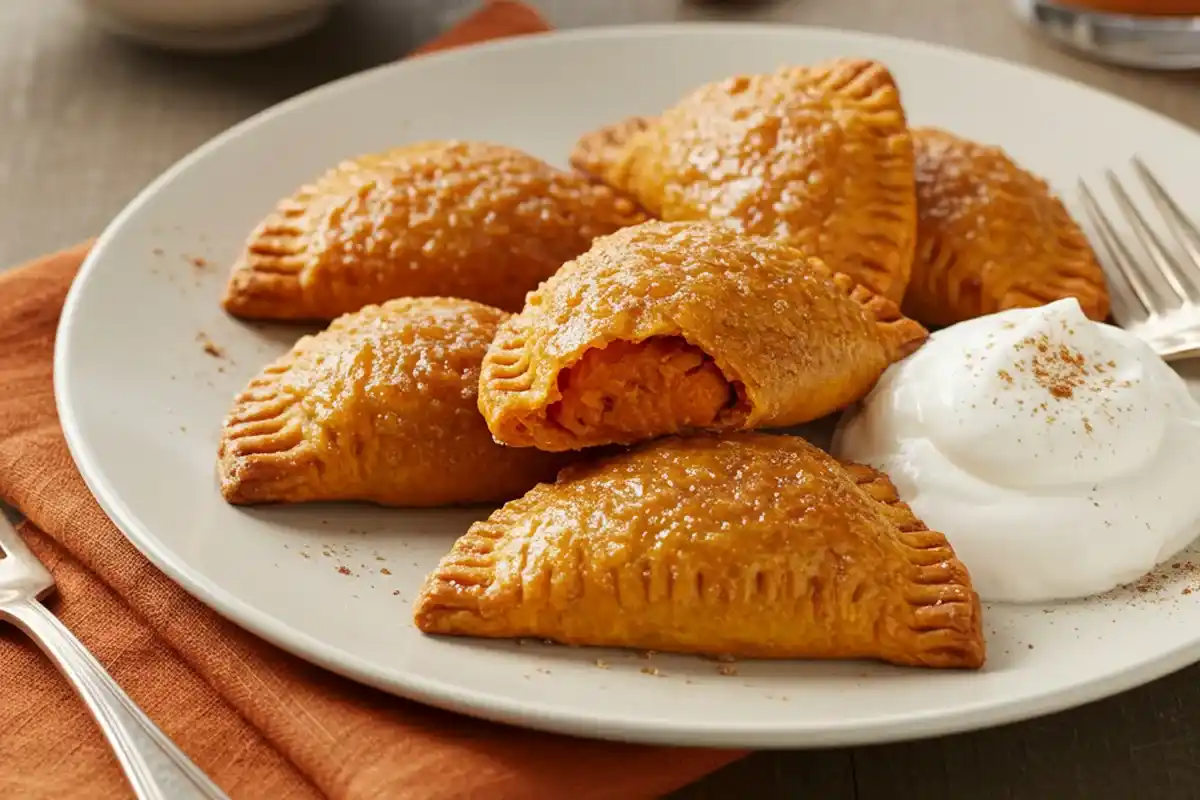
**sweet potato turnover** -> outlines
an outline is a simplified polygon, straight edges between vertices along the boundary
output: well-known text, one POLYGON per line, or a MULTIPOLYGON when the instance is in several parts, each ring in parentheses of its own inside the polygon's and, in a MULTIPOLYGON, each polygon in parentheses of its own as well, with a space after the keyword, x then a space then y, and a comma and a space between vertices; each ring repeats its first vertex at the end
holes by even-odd
POLYGON ((481 358, 507 312, 469 301, 440 298, 401 298, 339 318, 320 334, 302 338, 288 353, 262 371, 237 398, 225 422, 218 456, 223 497, 235 504, 346 500, 369 501, 385 505, 422 506, 504 501, 516 497, 541 480, 551 479, 564 460, 547 453, 501 447, 494 442, 475 404, 481 358))
POLYGON ((1001 149, 972 142, 937 128, 914 128, 919 223, 917 252, 911 280, 903 301, 904 311, 927 325, 946 325, 1015 307, 1039 306, 1068 297, 1076 297, 1088 318, 1103 321, 1109 313, 1109 298, 1103 272, 1082 231, 1044 181, 1020 167, 1001 149))
POLYGON ((741 234, 719 224, 703 222, 647 222, 598 239, 590 251, 565 265, 529 297, 525 309, 502 325, 483 363, 479 405, 495 438, 504 444, 560 451, 613 443, 627 444, 676 432, 791 426, 825 416, 864 396, 889 364, 916 348, 928 335, 920 325, 901 316, 896 305, 777 240, 741 234))
POLYGON ((942 534, 928 530, 898 498, 887 477, 867 467, 840 463, 798 437, 745 433, 664 439, 593 463, 569 466, 554 484, 542 484, 472 526, 428 577, 414 608, 415 625, 425 633, 485 637, 533 637, 577 645, 611 646, 751 658, 877 659, 897 664, 941 668, 979 668, 986 659, 980 604, 966 569, 942 534))
POLYGON ((325 320, 400 296, 451 296, 474 300, 512 311, 520 309, 525 295, 565 261, 586 250, 594 237, 647 218, 630 199, 511 148, 480 142, 434 140, 346 161, 283 201, 251 235, 230 276, 223 303, 228 313, 245 318, 325 320))
POLYGON ((571 163, 636 198, 651 214, 665 220, 718 219, 744 232, 781 237, 898 303, 909 278, 915 238, 915 202, 912 144, 896 83, 884 65, 863 59, 839 59, 811 66, 789 67, 770 74, 741 76, 702 86, 656 118, 633 118, 585 135, 576 146, 571 163))

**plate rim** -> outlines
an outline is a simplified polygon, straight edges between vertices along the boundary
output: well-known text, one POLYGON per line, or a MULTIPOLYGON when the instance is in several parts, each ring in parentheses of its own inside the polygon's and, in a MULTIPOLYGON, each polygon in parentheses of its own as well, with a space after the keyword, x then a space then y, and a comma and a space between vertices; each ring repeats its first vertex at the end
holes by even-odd
POLYGON ((453 48, 383 64, 333 80, 272 105, 213 136, 170 165, 128 202, 96 238, 68 291, 55 335, 53 374, 55 405, 68 450, 91 494, 122 535, 164 575, 198 601, 242 629, 296 657, 353 681, 425 704, 469 716, 554 733, 650 744, 768 749, 830 747, 889 743, 978 730, 1046 715, 1121 693, 1179 670, 1200 660, 1200 634, 1153 659, 1061 689, 1044 690, 1013 700, 984 701, 961 705, 953 710, 888 716, 846 724, 688 722, 686 727, 672 721, 589 715, 585 718, 563 706, 519 700, 412 675, 400 679, 374 668, 369 661, 323 642, 254 607, 195 572, 170 552, 109 484, 99 460, 88 444, 73 406, 69 362, 73 330, 85 288, 118 232, 181 172, 271 118, 374 81, 425 62, 482 58, 501 50, 537 48, 549 40, 566 41, 746 34, 776 38, 790 34, 856 39, 862 47, 883 43, 987 64, 991 67, 1023 73, 1124 107, 1125 112, 1149 116, 1194 137, 1200 132, 1151 108, 1073 79, 993 56, 973 53, 956 47, 895 36, 812 25, 699 21, 604 26, 543 32, 453 48))

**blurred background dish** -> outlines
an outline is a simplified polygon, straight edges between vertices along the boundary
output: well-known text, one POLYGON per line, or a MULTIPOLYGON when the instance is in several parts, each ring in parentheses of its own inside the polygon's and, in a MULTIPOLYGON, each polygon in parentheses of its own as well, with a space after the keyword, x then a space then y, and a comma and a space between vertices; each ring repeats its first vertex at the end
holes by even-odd
POLYGON ((98 23, 114 32, 142 42, 167 49, 197 52, 231 52, 255 49, 289 40, 311 31, 323 23, 338 0, 80 0, 98 23))
POLYGON ((1018 13, 1029 24, 1058 43, 1094 59, 1123 66, 1161 70, 1185 70, 1200 69, 1200 0, 1059 0, 1055 3, 1044 0, 1013 0, 1018 13))

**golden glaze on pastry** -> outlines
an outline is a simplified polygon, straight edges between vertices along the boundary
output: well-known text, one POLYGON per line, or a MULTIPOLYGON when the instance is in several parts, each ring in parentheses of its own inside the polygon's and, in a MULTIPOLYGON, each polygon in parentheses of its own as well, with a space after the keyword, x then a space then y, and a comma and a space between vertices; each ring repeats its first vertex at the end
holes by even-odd
POLYGON ((344 162, 282 202, 253 233, 233 270, 223 302, 227 311, 238 317, 325 320, 400 296, 456 296, 514 311, 521 307, 525 294, 567 260, 586 250, 594 237, 646 219, 631 200, 575 174, 566 173, 514 149, 484 142, 424 142, 344 162))
POLYGON ((972 142, 935 128, 914 129, 919 222, 917 251, 911 280, 903 301, 904 312, 925 324, 942 326, 1015 307, 1039 306, 1066 297, 1076 297, 1089 318, 1103 321, 1109 313, 1109 299, 1103 273, 1083 232, 1044 181, 1017 166, 1001 149, 972 142))
POLYGON ((572 157, 573 165, 634 196, 652 215, 666 220, 715 219, 749 233, 779 236, 898 303, 909 277, 915 237, 915 204, 912 145, 899 93, 890 72, 877 61, 842 59, 811 66, 782 69, 772 74, 741 76, 701 87, 656 119, 633 118, 582 137, 572 157))
POLYGON ((900 315, 897 306, 778 240, 742 234, 715 223, 653 221, 597 239, 591 250, 565 265, 529 297, 525 310, 502 325, 483 363, 479 406, 498 442, 555 451, 613 443, 631 443, 658 436, 701 429, 724 430, 795 425, 827 415, 864 396, 889 364, 915 349, 928 335, 920 325, 900 315))
POLYGON ((967 571, 942 534, 929 531, 900 500, 887 477, 865 466, 843 465, 798 437, 748 433, 664 439, 600 461, 567 467, 554 484, 541 484, 471 527, 427 579, 415 606, 414 623, 425 633, 488 637, 533 637, 577 645, 611 646, 753 658, 864 658, 926 667, 979 668, 986 660, 980 606, 967 571))
POLYGON ((226 420, 219 452, 221 488, 226 501, 237 504, 331 500, 360 500, 399 506, 429 506, 503 501, 516 497, 539 481, 551 479, 564 461, 547 453, 497 446, 476 407, 479 366, 498 326, 509 316, 506 312, 471 301, 443 298, 401 298, 340 317, 321 333, 301 339, 294 348, 254 378, 236 400, 226 420))

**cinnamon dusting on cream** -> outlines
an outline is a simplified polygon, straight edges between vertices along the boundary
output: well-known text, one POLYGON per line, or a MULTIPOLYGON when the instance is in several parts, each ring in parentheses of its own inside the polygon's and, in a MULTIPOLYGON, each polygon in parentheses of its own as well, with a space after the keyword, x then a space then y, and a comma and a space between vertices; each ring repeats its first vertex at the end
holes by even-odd
POLYGON ((1029 360, 1029 366, 1037 384, 1048 391, 1052 397, 1060 400, 1072 398, 1076 390, 1084 386, 1092 373, 1086 357, 1076 349, 1065 343, 1054 345, 1046 334, 1028 337, 1015 345, 1017 352, 1032 351, 1029 360))

